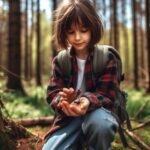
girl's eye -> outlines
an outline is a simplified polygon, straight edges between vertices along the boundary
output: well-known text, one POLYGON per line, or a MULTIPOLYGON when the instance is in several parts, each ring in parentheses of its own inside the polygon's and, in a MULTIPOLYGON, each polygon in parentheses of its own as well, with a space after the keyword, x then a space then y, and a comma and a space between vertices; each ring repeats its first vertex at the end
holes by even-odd
POLYGON ((88 31, 88 29, 87 28, 83 28, 82 27, 81 32, 83 32, 83 33, 88 31))
POLYGON ((68 33, 69 34, 73 34, 75 32, 72 30, 68 30, 67 34, 68 33))
MULTIPOLYGON (((88 31, 88 28, 84 28, 84 27, 80 29, 79 30, 78 32, 84 33, 88 31)), ((69 34, 73 34, 77 31, 75 30, 73 30, 71 29, 66 32, 69 34)))

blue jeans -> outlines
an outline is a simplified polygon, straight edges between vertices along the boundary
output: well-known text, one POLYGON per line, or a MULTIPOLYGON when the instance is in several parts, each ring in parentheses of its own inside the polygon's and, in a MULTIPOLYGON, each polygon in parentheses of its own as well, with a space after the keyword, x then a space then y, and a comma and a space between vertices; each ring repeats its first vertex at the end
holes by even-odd
POLYGON ((81 117, 74 118, 73 121, 63 128, 53 133, 44 145, 42 150, 82 150, 82 146, 85 144, 88 145, 89 150, 111 150, 111 144, 114 139, 114 137, 118 127, 118 124, 115 118, 110 111, 109 111, 104 108, 100 108, 96 110, 81 117))

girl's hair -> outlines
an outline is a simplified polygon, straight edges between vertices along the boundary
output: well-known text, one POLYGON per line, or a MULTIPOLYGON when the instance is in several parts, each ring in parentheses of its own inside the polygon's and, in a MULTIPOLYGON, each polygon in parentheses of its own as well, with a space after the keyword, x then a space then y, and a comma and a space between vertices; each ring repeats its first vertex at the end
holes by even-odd
POLYGON ((67 49, 68 45, 67 38, 67 32, 71 27, 72 24, 78 25, 82 25, 87 28, 91 31, 91 37, 90 46, 92 46, 97 43, 99 42, 102 37, 103 31, 103 25, 102 20, 101 20, 92 4, 89 0, 64 0, 62 4, 60 6, 55 12, 54 25, 54 36, 53 36, 55 43, 58 48, 63 48, 67 49))

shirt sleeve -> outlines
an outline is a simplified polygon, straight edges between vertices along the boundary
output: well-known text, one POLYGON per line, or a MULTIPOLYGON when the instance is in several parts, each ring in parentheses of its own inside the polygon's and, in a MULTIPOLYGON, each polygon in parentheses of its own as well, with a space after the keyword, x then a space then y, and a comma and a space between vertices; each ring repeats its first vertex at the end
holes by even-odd
POLYGON ((114 105, 115 89, 118 83, 118 77, 117 66, 117 62, 116 57, 112 54, 110 53, 108 56, 108 63, 107 61, 106 66, 102 72, 96 80, 96 88, 95 92, 86 92, 82 95, 88 98, 90 102, 89 110, 87 111, 90 111, 100 107, 104 107, 110 109, 112 109, 114 105))
POLYGON ((56 56, 53 60, 51 69, 51 73, 50 80, 49 84, 47 88, 47 95, 46 99, 48 103, 53 109, 54 110, 59 109, 58 105, 60 98, 60 96, 58 94, 60 90, 61 92, 64 84, 64 81, 62 76, 62 72, 58 62, 57 59, 57 58, 56 56))

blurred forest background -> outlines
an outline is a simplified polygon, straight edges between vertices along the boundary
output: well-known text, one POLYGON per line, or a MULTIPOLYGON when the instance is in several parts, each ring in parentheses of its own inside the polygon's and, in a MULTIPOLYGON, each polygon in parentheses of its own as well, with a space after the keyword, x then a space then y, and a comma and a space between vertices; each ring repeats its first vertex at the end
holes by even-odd
MULTIPOLYGON (((49 82, 49 78, 51 70, 51 62, 53 58, 57 53, 55 46, 52 41, 53 25, 53 13, 54 11, 62 0, 0 0, 0 150, 19 149, 41 149, 41 145, 42 137, 50 127, 53 117, 53 112, 46 102, 45 99, 46 88, 49 82), (11 140, 15 138, 15 142, 11 140), (10 144, 5 144, 9 142, 10 144)), ((125 131, 129 138, 127 138, 131 147, 126 149, 146 149, 150 150, 150 102, 149 104, 150 98, 150 4, 149 0, 91 0, 98 13, 104 22, 105 31, 104 36, 100 44, 112 45, 114 47, 118 50, 121 56, 123 64, 123 71, 125 75, 125 80, 122 86, 128 93, 128 100, 127 109, 131 118, 134 132, 125 131)), ((113 144, 113 148, 119 150, 124 149, 118 136, 113 144)))

